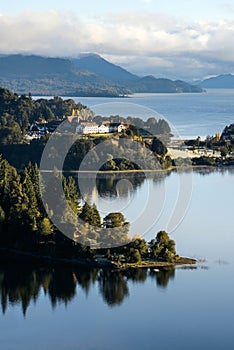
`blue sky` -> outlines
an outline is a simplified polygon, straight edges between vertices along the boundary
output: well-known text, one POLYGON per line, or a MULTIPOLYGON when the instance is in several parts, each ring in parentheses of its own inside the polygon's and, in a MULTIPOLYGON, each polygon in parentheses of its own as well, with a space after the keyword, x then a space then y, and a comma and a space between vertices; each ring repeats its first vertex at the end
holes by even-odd
POLYGON ((142 75, 149 74, 190 80, 223 73, 234 73, 234 39, 234 0, 186 0, 123 0, 113 1, 101 0, 97 1, 93 0, 46 0, 37 1, 21 0, 0 0, 0 53, 31 53, 44 55, 66 57, 77 56, 82 52, 95 52, 135 73, 142 75))
POLYGON ((234 1, 230 0, 225 1, 221 0, 163 0, 117 0, 119 1, 101 0, 97 1, 93 0, 80 1, 74 0, 43 0, 39 1, 21 0, 0 0, 0 13, 17 14, 25 10, 42 11, 52 9, 70 10, 85 17, 86 16, 100 15, 104 13, 132 11, 147 12, 159 12, 188 18, 199 19, 213 19, 233 18, 234 12, 234 1))

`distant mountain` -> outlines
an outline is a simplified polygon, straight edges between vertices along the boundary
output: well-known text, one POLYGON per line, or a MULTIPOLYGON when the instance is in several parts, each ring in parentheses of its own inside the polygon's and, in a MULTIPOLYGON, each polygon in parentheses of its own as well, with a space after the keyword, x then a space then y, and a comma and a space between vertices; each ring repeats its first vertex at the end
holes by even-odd
POLYGON ((113 64, 104 59, 99 55, 90 53, 82 55, 77 59, 72 59, 72 62, 80 69, 85 69, 93 72, 117 83, 125 86, 134 92, 151 93, 167 93, 190 92, 202 92, 202 88, 187 83, 179 80, 175 81, 168 79, 158 79, 151 75, 141 78, 131 73, 119 66, 113 64))
POLYGON ((116 82, 120 83, 132 81, 136 81, 139 77, 129 72, 121 67, 111 63, 106 60, 100 56, 96 54, 83 54, 77 59, 71 59, 71 60, 75 65, 77 68, 85 70, 91 71, 99 75, 116 82))
POLYGON ((34 55, 28 56, 18 55, 0 56, 0 86, 7 88, 20 94, 32 92, 30 93, 34 95, 93 96, 108 96, 112 97, 126 95, 137 92, 148 93, 169 93, 200 92, 204 91, 199 86, 195 86, 179 80, 175 81, 168 79, 158 79, 152 76, 147 76, 142 78, 135 75, 120 67, 109 62, 98 55, 90 54, 86 54, 77 59, 49 58, 34 55))
POLYGON ((35 95, 55 95, 78 96, 117 96, 130 93, 130 91, 124 87, 116 84, 112 81, 108 81, 105 77, 99 76, 93 72, 79 69, 69 59, 57 58, 48 58, 37 56, 9 55, 11 56, 6 56, 0 57, 0 86, 7 88, 20 94, 30 92, 35 95))
POLYGON ((156 78, 153 76, 145 76, 147 77, 140 78, 136 81, 132 83, 129 83, 128 87, 133 91, 135 92, 148 93, 175 93, 196 92, 201 92, 203 91, 200 86, 191 85, 185 82, 179 80, 175 81, 169 80, 171 79, 160 78, 156 78))
POLYGON ((69 60, 60 58, 46 58, 38 56, 33 55, 29 56, 17 55, 11 55, 9 56, 0 57, 0 76, 8 78, 9 77, 15 78, 16 77, 34 78, 39 77, 49 76, 58 74, 61 75, 66 75, 72 77, 76 73, 72 64, 69 60))
POLYGON ((200 85, 205 88, 211 88, 230 89, 234 89, 234 75, 230 74, 225 74, 206 79, 200 82, 200 85))
POLYGON ((180 92, 189 93, 196 93, 205 92, 205 90, 201 88, 201 86, 200 85, 196 85, 190 84, 186 82, 179 80, 174 81, 174 82, 176 85, 178 90, 183 90, 180 92))

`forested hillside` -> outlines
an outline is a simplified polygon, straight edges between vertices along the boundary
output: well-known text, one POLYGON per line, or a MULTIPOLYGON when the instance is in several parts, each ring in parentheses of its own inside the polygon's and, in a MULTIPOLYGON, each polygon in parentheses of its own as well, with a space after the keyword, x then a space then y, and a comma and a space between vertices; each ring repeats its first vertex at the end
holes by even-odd
POLYGON ((0 85, 21 94, 30 92, 34 95, 49 96, 59 95, 66 96, 96 96, 115 97, 128 95, 136 92, 171 93, 200 92, 204 91, 198 86, 192 85, 182 81, 173 81, 169 79, 158 79, 153 76, 139 77, 129 72, 124 69, 109 62, 98 55, 89 54, 76 59, 52 58, 30 55, 32 56, 14 55, 4 56, 0 57, 0 85))

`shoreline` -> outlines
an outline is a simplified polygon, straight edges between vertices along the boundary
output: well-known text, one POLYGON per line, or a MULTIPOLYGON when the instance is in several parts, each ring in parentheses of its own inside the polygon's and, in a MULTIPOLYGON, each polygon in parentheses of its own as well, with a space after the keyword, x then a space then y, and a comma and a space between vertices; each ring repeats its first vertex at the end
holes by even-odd
MULTIPOLYGON (((107 170, 103 171, 97 170, 57 170, 58 173, 77 174, 96 174, 100 175, 111 174, 122 174, 127 173, 132 174, 137 173, 141 174, 142 173, 164 173, 169 172, 175 170, 182 170, 186 171, 190 170, 203 169, 215 170, 220 169, 229 169, 233 167, 234 167, 233 165, 223 165, 219 166, 205 165, 192 165, 190 166, 171 166, 170 168, 164 169, 145 169, 123 170, 107 170)), ((52 173, 55 171, 51 170, 40 170, 41 173, 52 173)), ((17 169, 22 172, 22 169, 17 169)))
POLYGON ((47 256, 36 253, 20 251, 15 249, 5 248, 0 248, 0 262, 7 263, 20 263, 24 264, 27 263, 36 264, 40 263, 45 264, 55 264, 67 266, 81 266, 89 268, 99 268, 111 270, 116 270, 120 271, 135 268, 157 268, 174 267, 184 265, 194 265, 198 262, 196 259, 184 257, 180 257, 177 261, 173 262, 153 261, 143 261, 140 263, 126 263, 120 264, 110 261, 106 259, 101 261, 97 259, 87 258, 63 258, 47 256))
POLYGON ((121 268, 119 269, 123 270, 135 268, 160 268, 173 267, 180 266, 193 265, 197 264, 197 260, 192 258, 185 257, 181 257, 177 260, 179 261, 172 262, 154 261, 156 262, 150 261, 143 261, 140 263, 129 263, 123 264, 121 268))

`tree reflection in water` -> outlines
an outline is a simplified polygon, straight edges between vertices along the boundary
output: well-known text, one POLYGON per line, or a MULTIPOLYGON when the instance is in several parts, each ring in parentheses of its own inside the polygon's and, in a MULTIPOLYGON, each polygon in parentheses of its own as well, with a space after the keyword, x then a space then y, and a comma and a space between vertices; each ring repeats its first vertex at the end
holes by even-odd
POLYGON ((87 294, 94 284, 98 284, 100 293, 105 303, 111 306, 120 305, 129 294, 128 283, 145 283, 148 278, 155 279, 156 285, 161 287, 166 288, 170 280, 174 278, 175 274, 175 268, 156 270, 150 269, 130 269, 123 271, 118 271, 102 270, 83 268, 66 268, 59 266, 50 267, 40 266, 31 267, 24 265, 17 265, 11 264, 0 266, 0 292, 2 311, 4 315, 9 305, 21 304, 24 316, 31 302, 36 302, 42 289, 45 295, 49 297, 52 307, 55 308, 58 303, 62 303, 67 304, 76 297, 76 290, 78 285, 87 294))
MULTIPOLYGON (((96 196, 109 198, 114 197, 119 197, 123 198, 127 197, 138 190, 144 183, 147 178, 151 178, 155 183, 160 183, 164 181, 166 177, 170 176, 171 171, 162 171, 160 172, 153 173, 148 173, 146 178, 145 172, 139 173, 126 173, 122 174, 120 173, 116 173, 98 174, 95 179, 93 173, 83 175, 82 180, 83 188, 83 192, 85 189, 85 193, 82 193, 82 196, 89 198, 98 197, 96 196)), ((78 190, 79 192, 80 190, 77 182, 78 190)), ((77 181, 76 177, 73 178, 77 181)))
POLYGON ((121 304, 124 299, 129 294, 128 289, 127 282, 124 275, 122 273, 118 273, 105 270, 106 271, 100 271, 99 277, 98 279, 100 292, 105 302, 109 305, 116 305, 121 304))
POLYGON ((160 269, 155 275, 155 271, 153 270, 150 271, 150 276, 154 279, 156 275, 156 282, 157 286, 164 288, 166 288, 168 284, 170 279, 174 279, 175 275, 175 268, 172 267, 168 268, 160 269))

